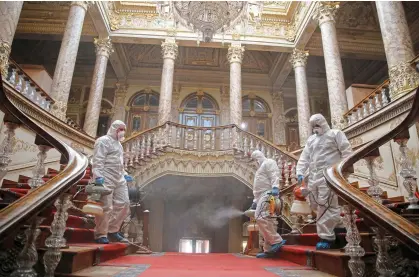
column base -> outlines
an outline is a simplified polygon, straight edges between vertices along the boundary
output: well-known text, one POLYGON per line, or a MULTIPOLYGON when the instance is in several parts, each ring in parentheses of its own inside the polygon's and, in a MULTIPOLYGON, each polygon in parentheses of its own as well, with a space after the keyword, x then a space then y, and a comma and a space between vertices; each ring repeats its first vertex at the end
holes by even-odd
POLYGON ((9 60, 10 53, 11 51, 11 47, 9 43, 1 40, 0 43, 0 71, 3 77, 5 80, 8 74, 9 60))
POLYGON ((403 62, 389 69, 389 75, 390 83, 389 85, 391 101, 393 101, 399 98, 415 88, 419 85, 419 74, 415 70, 410 64, 409 62, 403 62))
POLYGON ((67 103, 60 101, 58 101, 54 103, 51 108, 51 114, 52 114, 56 117, 65 122, 67 121, 66 113, 67 107, 67 103))

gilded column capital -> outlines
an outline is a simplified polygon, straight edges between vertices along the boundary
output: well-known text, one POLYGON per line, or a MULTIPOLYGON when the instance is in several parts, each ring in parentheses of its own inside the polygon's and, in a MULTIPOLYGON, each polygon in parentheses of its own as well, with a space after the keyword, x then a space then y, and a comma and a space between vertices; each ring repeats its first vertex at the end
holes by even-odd
POLYGON ((174 38, 166 38, 164 42, 162 42, 162 53, 163 59, 171 59, 176 60, 178 53, 178 46, 174 38))
POLYGON ((273 101, 278 102, 278 103, 283 102, 284 98, 283 100, 283 92, 281 91, 277 91, 275 92, 271 92, 271 94, 273 101))
POLYGON ((5 79, 8 74, 9 58, 11 50, 11 48, 10 43, 6 41, 0 40, 0 71, 4 79, 5 79))
POLYGON ((105 38, 94 38, 94 42, 97 56, 104 56, 108 58, 109 58, 110 54, 114 52, 113 46, 109 37, 105 38))
POLYGON ((314 11, 313 18, 313 19, 318 21, 320 26, 321 25, 326 22, 331 21, 335 22, 335 17, 338 10, 340 6, 339 7, 339 2, 325 1, 319 1, 314 11))
POLYGON ((128 87, 129 85, 126 83, 121 83, 117 82, 115 85, 116 87, 115 91, 115 95, 117 98, 124 97, 125 97, 126 93, 127 93, 128 87))
POLYGON ((71 4, 71 6, 79 6, 86 10, 87 11, 89 7, 91 4, 91 2, 89 1, 72 1, 71 4))
POLYGON ((308 55, 309 57, 309 52, 295 48, 292 53, 290 57, 290 62, 293 66, 293 68, 300 67, 305 67, 307 63, 308 55))
POLYGON ((228 50, 227 57, 230 63, 241 63, 243 59, 245 48, 243 45, 242 47, 240 43, 233 43, 229 46, 228 50))

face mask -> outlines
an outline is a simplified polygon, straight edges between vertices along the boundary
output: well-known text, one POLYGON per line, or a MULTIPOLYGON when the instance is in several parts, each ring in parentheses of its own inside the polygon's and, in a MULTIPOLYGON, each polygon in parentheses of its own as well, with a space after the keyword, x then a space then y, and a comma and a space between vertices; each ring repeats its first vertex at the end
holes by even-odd
POLYGON ((123 141, 125 138, 125 131, 122 131, 118 132, 117 136, 118 140, 119 141, 123 141))
POLYGON ((320 127, 314 127, 313 129, 313 133, 317 135, 321 135, 322 133, 322 128, 320 127))

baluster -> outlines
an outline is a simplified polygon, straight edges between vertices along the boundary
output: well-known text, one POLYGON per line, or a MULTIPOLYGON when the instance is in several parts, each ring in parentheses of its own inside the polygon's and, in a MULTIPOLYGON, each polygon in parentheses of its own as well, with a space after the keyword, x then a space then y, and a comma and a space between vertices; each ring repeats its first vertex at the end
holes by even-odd
POLYGON ((156 153, 156 132, 154 131, 152 132, 151 132, 150 136, 151 150, 153 155, 157 154, 156 153))
MULTIPOLYGON (((0 181, 7 174, 8 170, 7 168, 11 161, 12 161, 10 157, 13 153, 13 151, 15 140, 15 131, 19 126, 20 125, 12 122, 5 122, 4 124, 6 128, 5 133, 4 131, 5 136, 1 144, 0 145, 0 181)), ((0 182, 0 186, 1 188, 1 184, 0 182)))
POLYGON ((211 149, 214 150, 215 150, 215 135, 216 129, 212 129, 211 132, 211 149))
POLYGON ((347 231, 346 236, 347 245, 345 247, 345 254, 350 255, 349 267, 353 277, 360 277, 364 276, 365 272, 365 264, 361 257, 365 256, 365 251, 360 245, 361 239, 356 223, 356 217, 355 211, 352 206, 348 205, 344 205, 343 210, 344 214, 343 221, 345 227, 347 231))
POLYGON ((147 136, 147 147, 146 154, 148 158, 151 154, 152 148, 151 150, 152 133, 148 133, 147 136))
POLYGON ((235 127, 234 126, 235 130, 232 135, 233 135, 232 140, 232 148, 236 150, 239 150, 238 138, 239 138, 241 132, 242 131, 235 127))
POLYGON ((144 154, 146 150, 145 145, 145 137, 143 134, 141 137, 140 155, 140 159, 143 160, 144 160, 144 154))
POLYGON ((364 102, 363 103, 363 114, 364 118, 368 116, 370 113, 368 109, 368 102, 366 101, 364 102))
POLYGON ((357 117, 358 114, 357 109, 355 109, 352 114, 352 122, 355 123, 358 121, 358 115, 357 117))
POLYGON ((290 177, 291 180, 297 180, 296 173, 296 163, 293 161, 292 163, 291 161, 290 177))
POLYGON ((283 168, 284 179, 285 183, 285 187, 288 187, 289 185, 289 168, 287 159, 284 159, 283 168))
POLYGON ((31 89, 31 87, 29 79, 26 76, 24 79, 24 89, 20 92, 26 97, 28 97, 31 89))
POLYGON ((10 76, 8 80, 8 81, 13 87, 16 83, 16 69, 12 67, 11 70, 10 76))
POLYGON ((363 119, 363 117, 361 107, 358 107, 357 112, 357 117, 359 121, 363 119))
MULTIPOLYGON (((175 125, 176 135, 175 146, 176 148, 180 148, 180 134, 181 128, 176 126, 175 125)), ((185 133, 184 140, 186 140, 187 139, 186 134, 186 130, 185 128, 185 133)), ((187 143, 184 143, 184 147, 185 145, 187 143)))
POLYGON ((202 130, 198 129, 200 130, 196 129, 193 129, 194 136, 193 139, 193 149, 196 150, 198 149, 198 132, 202 132, 202 130))
POLYGON ((225 129, 221 129, 220 140, 220 150, 224 150, 224 135, 225 129))
POLYGON ((161 128, 158 128, 154 133, 153 145, 155 146, 154 149, 155 152, 157 153, 161 146, 161 128))
POLYGON ((16 75, 17 79, 16 77, 16 82, 15 89, 20 92, 22 91, 23 85, 23 74, 22 72, 18 72, 16 75))
POLYGON ((243 143, 244 145, 242 149, 242 150, 246 155, 250 152, 248 144, 248 136, 246 135, 244 135, 243 143))
POLYGON ((384 88, 381 90, 382 100, 382 107, 383 107, 389 104, 390 103, 390 99, 388 97, 386 93, 386 88, 384 88))
POLYGON ((415 195, 416 187, 417 189, 416 176, 416 172, 413 167, 410 159, 407 155, 408 148, 407 147, 407 143, 410 137, 409 130, 405 130, 402 134, 398 135, 394 140, 399 145, 399 149, 401 153, 400 163, 401 167, 400 175, 404 178, 403 184, 408 193, 408 200, 410 204, 407 208, 409 210, 414 210, 419 209, 419 205, 417 204, 418 200, 415 195))
POLYGON ((44 255, 45 276, 50 277, 54 277, 54 273, 57 266, 62 256, 61 249, 62 248, 66 247, 66 240, 64 237, 64 233, 66 229, 66 222, 68 218, 68 209, 72 206, 71 199, 72 195, 65 193, 58 198, 55 203, 56 211, 53 221, 51 225, 51 235, 45 240, 45 245, 48 249, 44 255))
POLYGON ((374 113, 376 111, 375 109, 374 98, 375 100, 374 96, 370 97, 368 100, 369 106, 369 110, 370 114, 374 113))
POLYGON ((345 115, 346 120, 348 123, 348 125, 350 125, 354 123, 352 120, 353 120, 352 116, 352 112, 350 113, 346 116, 345 115))
POLYGON ((132 143, 128 143, 127 146, 127 152, 125 153, 129 154, 127 156, 128 163, 128 167, 134 167, 134 160, 133 158, 135 154, 134 152, 133 145, 132 143))
POLYGON ((169 148, 172 144, 172 128, 170 124, 168 122, 167 127, 168 125, 168 130, 167 134, 168 132, 168 137, 167 146, 169 146, 169 148))
POLYGON ((376 262, 376 271, 380 273, 380 276, 387 277, 393 276, 394 272, 394 266, 388 254, 388 250, 389 242, 385 235, 385 230, 382 229, 378 227, 372 227, 373 232, 377 235, 374 238, 374 243, 376 246, 377 255, 376 262))
POLYGON ((27 240, 25 245, 22 251, 18 256, 17 261, 18 268, 9 276, 12 277, 23 277, 21 276, 30 277, 36 277, 37 274, 33 267, 38 261, 38 255, 36 247, 36 240, 40 232, 39 227, 44 218, 37 216, 32 222, 29 228, 25 232, 27 240))
POLYGON ((369 171, 369 175, 368 182, 370 186, 367 191, 368 195, 370 195, 376 202, 381 203, 382 203, 381 194, 382 196, 383 191, 379 185, 379 181, 378 181, 375 169, 375 160, 380 156, 379 149, 377 149, 372 152, 373 153, 369 153, 367 157, 364 157, 367 163, 367 166, 369 171))
POLYGON ((33 189, 35 189, 41 186, 46 182, 42 181, 45 174, 45 160, 47 157, 47 153, 52 147, 45 145, 38 145, 39 152, 37 156, 37 162, 33 170, 32 169, 33 176, 29 181, 29 186, 33 189))
POLYGON ((380 100, 381 93, 379 92, 378 91, 375 95, 374 100, 375 98, 375 110, 377 111, 382 108, 381 103, 381 98, 380 100))

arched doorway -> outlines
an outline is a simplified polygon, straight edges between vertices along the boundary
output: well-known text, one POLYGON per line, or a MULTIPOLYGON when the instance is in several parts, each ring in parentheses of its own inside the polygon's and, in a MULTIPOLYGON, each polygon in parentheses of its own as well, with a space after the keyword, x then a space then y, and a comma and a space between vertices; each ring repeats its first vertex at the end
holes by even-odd
POLYGON ((158 119, 159 93, 151 90, 141 90, 132 96, 128 103, 129 110, 126 121, 128 124, 128 131, 131 135, 154 127, 157 125, 158 119))
POLYGON ((179 120, 181 124, 190 126, 209 127, 215 126, 218 124, 218 120, 219 108, 217 103, 214 98, 207 94, 201 91, 198 91, 187 96, 183 101, 181 105, 180 112, 180 116, 179 120))
POLYGON ((250 95, 242 97, 242 115, 244 126, 243 126, 246 130, 250 132, 266 139, 270 141, 272 140, 272 126, 271 111, 268 104, 261 98, 256 96, 248 96, 250 95))

